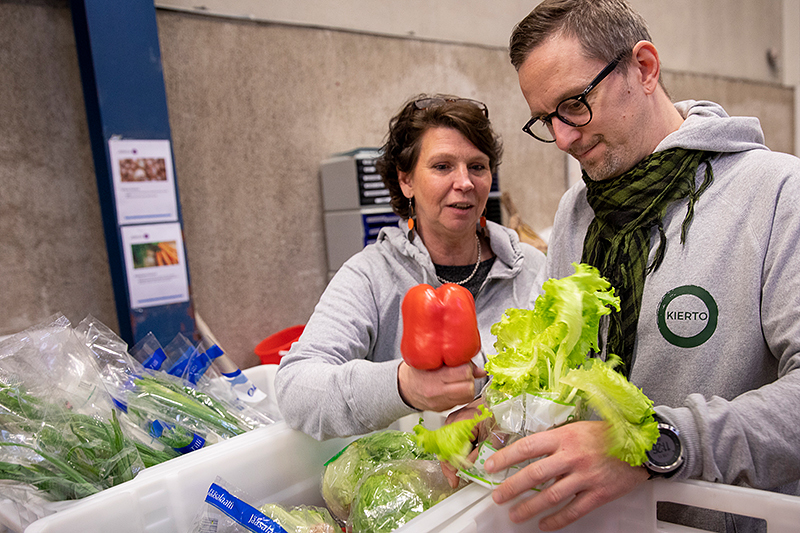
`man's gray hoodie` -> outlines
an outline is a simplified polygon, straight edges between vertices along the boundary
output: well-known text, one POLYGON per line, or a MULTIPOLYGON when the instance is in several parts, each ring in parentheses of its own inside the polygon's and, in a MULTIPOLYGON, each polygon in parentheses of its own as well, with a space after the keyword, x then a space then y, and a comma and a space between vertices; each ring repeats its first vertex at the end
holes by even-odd
MULTIPOLYGON (((797 493, 800 470, 800 258, 800 159, 768 150, 757 118, 729 117, 721 107, 711 102, 686 101, 675 105, 685 120, 679 130, 664 138, 655 151, 677 147, 715 152, 709 161, 713 172, 713 183, 697 200, 685 243, 681 244, 681 225, 687 213, 687 199, 670 206, 663 222, 668 244, 662 265, 646 277, 630 380, 655 402, 657 413, 678 427, 687 458, 676 479, 692 478, 797 493)), ((582 181, 565 193, 558 210, 548 250, 547 277, 561 277, 573 273, 572 262, 580 260, 585 233, 594 215, 586 200, 586 186, 582 181)), ((650 261, 660 241, 655 228, 651 238, 650 261)), ((701 163, 696 176, 696 187, 702 182, 706 168, 701 163)))

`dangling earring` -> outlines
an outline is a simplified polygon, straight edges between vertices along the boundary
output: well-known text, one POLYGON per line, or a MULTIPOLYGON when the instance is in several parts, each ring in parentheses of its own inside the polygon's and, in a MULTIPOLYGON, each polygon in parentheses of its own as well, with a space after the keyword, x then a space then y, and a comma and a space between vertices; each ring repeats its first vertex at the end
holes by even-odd
POLYGON ((485 229, 487 224, 486 217, 486 208, 484 208, 484 210, 479 220, 479 227, 477 231, 480 236, 485 237, 486 235, 486 231, 485 229))
POLYGON ((414 232, 415 222, 413 201, 413 197, 409 198, 408 219, 408 239, 413 242, 414 238, 414 232))

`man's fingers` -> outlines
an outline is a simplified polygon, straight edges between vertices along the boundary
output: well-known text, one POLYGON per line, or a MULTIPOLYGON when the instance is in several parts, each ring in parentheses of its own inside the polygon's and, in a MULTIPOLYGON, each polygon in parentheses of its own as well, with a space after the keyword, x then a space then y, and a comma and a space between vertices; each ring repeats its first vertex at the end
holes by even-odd
MULTIPOLYGON (((556 508, 568 501, 576 491, 569 480, 570 478, 558 480, 554 483, 544 488, 533 496, 522 500, 514 504, 509 511, 509 516, 512 521, 516 523, 523 522, 532 518, 549 509, 556 508)), ((581 508, 573 508, 565 511, 556 521, 564 521, 564 525, 581 517, 575 512, 581 508), (565 521, 571 517, 570 522, 565 521)), ((550 515, 551 516, 562 512, 562 509, 557 512, 550 515)))
MULTIPOLYGON (((493 498, 496 503, 500 504, 508 501, 529 490, 540 486, 564 474, 566 472, 558 469, 558 462, 544 458, 527 465, 519 471, 505 480, 493 490, 493 498)), ((547 501, 558 493, 553 493, 550 486, 542 492, 551 491, 551 493, 543 500, 547 501)), ((562 490, 567 487, 562 483, 557 490, 562 490)), ((552 503, 558 503, 562 498, 555 498, 552 503)))
POLYGON ((543 456, 551 452, 548 445, 550 444, 547 432, 543 432, 527 436, 498 451, 489 458, 484 465, 487 471, 491 473, 497 472, 524 461, 543 456))

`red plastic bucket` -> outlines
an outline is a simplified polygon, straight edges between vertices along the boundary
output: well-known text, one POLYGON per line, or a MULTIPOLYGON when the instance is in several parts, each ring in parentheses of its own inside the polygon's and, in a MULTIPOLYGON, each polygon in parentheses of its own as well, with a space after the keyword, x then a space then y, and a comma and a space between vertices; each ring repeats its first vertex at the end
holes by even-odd
POLYGON ((288 351, 291 346, 300 336, 304 329, 304 325, 295 325, 271 335, 259 343, 255 348, 255 352, 259 357, 262 364, 279 364, 282 356, 288 351))

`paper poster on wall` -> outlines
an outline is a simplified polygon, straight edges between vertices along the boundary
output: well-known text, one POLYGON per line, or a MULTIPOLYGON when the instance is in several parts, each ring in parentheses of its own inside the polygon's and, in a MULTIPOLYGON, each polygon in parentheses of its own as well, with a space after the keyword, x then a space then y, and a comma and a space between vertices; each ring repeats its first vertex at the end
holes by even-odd
POLYGON ((162 224, 127 226, 121 228, 122 242, 124 251, 131 308, 149 307, 189 301, 188 277, 180 223, 166 223, 162 224))
POLYGON ((177 198, 170 144, 170 140, 151 140, 109 139, 109 147, 116 204, 119 225, 178 221, 177 198))

